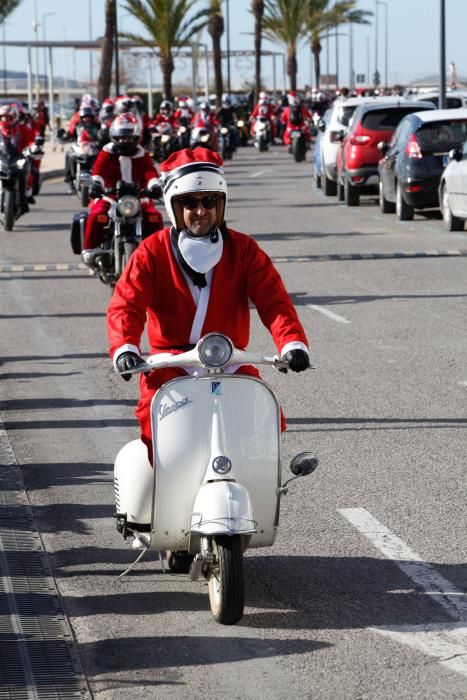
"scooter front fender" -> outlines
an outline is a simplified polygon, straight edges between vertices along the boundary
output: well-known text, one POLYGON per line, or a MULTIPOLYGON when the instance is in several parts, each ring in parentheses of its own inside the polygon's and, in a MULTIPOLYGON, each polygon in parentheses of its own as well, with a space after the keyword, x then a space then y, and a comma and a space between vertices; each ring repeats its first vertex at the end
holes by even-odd
POLYGON ((214 481, 203 484, 196 495, 191 516, 191 525, 190 530, 191 534, 208 535, 233 535, 237 534, 250 535, 256 533, 256 524, 254 517, 253 508, 248 490, 240 484, 230 481, 214 481))

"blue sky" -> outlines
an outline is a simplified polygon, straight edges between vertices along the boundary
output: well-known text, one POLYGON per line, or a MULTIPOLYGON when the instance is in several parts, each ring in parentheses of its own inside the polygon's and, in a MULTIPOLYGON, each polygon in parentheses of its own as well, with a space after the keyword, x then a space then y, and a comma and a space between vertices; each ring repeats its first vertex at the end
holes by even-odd
MULTIPOLYGON (((437 72, 439 61, 439 12, 440 0, 387 0, 388 26, 388 83, 405 82, 437 72)), ((34 7, 37 3, 38 35, 42 40, 45 25, 47 39, 88 39, 90 34, 89 8, 92 8, 91 24, 93 38, 102 34, 104 26, 104 0, 82 0, 76 3, 69 0, 22 0, 19 6, 9 17, 5 28, 5 37, 10 40, 33 39, 34 7)), ((467 0, 446 0, 447 38, 446 61, 456 63, 458 76, 467 76, 467 42, 465 38, 467 23, 467 0)), ((245 50, 253 48, 253 18, 249 12, 250 0, 230 0, 230 50, 245 50)), ((354 65, 356 73, 367 73, 369 57, 370 73, 374 72, 375 58, 375 25, 354 28, 354 65)), ((86 80, 89 76, 89 58, 85 52, 68 50, 66 60, 68 76, 86 80)), ((348 27, 342 27, 338 31, 346 35, 339 38, 339 75, 341 84, 347 84, 349 79, 349 50, 348 27)), ((239 87, 245 79, 253 79, 253 60, 231 58, 232 87, 239 87)), ((378 68, 384 79, 385 65, 385 7, 381 3, 378 7, 379 14, 378 51, 378 68)), ((299 65, 298 82, 300 87, 310 83, 312 66, 309 49, 305 44, 299 52, 299 65)), ((25 70, 26 50, 8 48, 7 63, 9 69, 25 70)), ((331 74, 335 71, 335 39, 330 39, 328 53, 324 41, 321 57, 322 72, 326 73, 327 55, 331 74)), ((140 32, 139 25, 124 9, 124 0, 119 0, 120 26, 129 31, 140 32)), ((55 74, 63 74, 65 59, 64 50, 56 50, 54 54, 55 74)), ((173 82, 190 75, 185 62, 179 60, 173 82)), ((272 88, 272 59, 264 59, 264 78, 272 88)), ((375 0, 359 0, 358 8, 375 11, 375 0)), ((282 87, 281 59, 276 59, 277 87, 282 87)), ((265 42, 263 49, 282 51, 282 47, 265 42)), ((40 69, 43 70, 43 52, 39 54, 40 69)), ((207 1, 199 0, 199 7, 207 1)), ((93 73, 97 73, 97 59, 93 73)), ((156 70, 155 83, 159 82, 156 70)))

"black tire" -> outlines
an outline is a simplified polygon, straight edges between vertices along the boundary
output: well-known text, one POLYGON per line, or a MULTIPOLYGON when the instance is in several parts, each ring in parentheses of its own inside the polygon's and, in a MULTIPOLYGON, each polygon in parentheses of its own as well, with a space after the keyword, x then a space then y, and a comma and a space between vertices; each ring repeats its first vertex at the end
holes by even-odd
POLYGON ((37 196, 40 192, 41 184, 40 175, 37 175, 34 179, 33 186, 32 190, 33 196, 37 196))
POLYGON ((89 187, 86 185, 82 185, 81 190, 81 204, 83 207, 87 207, 89 203, 90 199, 89 192, 89 187))
POLYGON ((171 551, 168 561, 168 565, 170 570, 175 573, 181 573, 185 574, 189 572, 190 567, 194 557, 195 556, 190 554, 186 551, 171 551))
POLYGON ((217 564, 214 568, 208 583, 211 610, 215 620, 221 624, 229 625, 234 624, 240 620, 243 614, 244 606, 244 580, 243 557, 240 535, 233 536, 216 536, 213 543, 217 564))
POLYGON ((337 184, 337 191, 338 201, 340 202, 344 202, 345 200, 345 189, 343 184, 339 182, 337 184))
POLYGON ((324 174, 324 192, 325 196, 335 196, 337 193, 337 183, 329 179, 325 173, 324 174))
POLYGON ((262 152, 266 151, 268 148, 266 139, 264 136, 260 136, 259 138, 258 147, 259 151, 262 152))
POLYGON ((321 189, 322 185, 322 182, 321 175, 315 172, 315 183, 316 189, 321 189))
POLYGON ((5 231, 12 231, 13 229, 15 218, 15 192, 12 190, 5 190, 3 197, 3 217, 4 227, 5 231))
POLYGON ((402 189, 397 182, 396 189, 396 214, 399 221, 409 221, 413 220, 414 216, 414 207, 406 203, 403 197, 402 189))
POLYGON ((344 184, 344 196, 347 206, 359 206, 360 200, 360 194, 357 188, 351 185, 348 179, 346 177, 344 184))
POLYGON ((441 209, 446 230, 450 232, 457 231, 462 231, 464 228, 464 220, 454 215, 453 214, 450 207, 448 194, 446 186, 443 186, 441 193, 440 200, 441 209))
POLYGON ((384 195, 384 188, 381 178, 379 181, 379 204, 381 213, 386 214, 391 213, 395 213, 396 209, 395 203, 387 200, 384 195))

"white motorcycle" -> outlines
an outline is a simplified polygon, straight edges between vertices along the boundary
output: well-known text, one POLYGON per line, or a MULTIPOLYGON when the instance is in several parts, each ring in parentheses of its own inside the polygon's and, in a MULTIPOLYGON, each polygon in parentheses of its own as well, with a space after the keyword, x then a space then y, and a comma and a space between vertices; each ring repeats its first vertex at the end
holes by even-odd
POLYGON ((195 373, 168 381, 155 394, 151 407, 151 421, 154 444, 153 469, 148 461, 146 448, 140 440, 134 440, 121 449, 115 461, 115 481, 117 530, 126 538, 132 535, 134 548, 144 548, 138 559, 148 550, 159 550, 161 559, 168 555, 168 565, 173 571, 189 573, 192 582, 204 577, 208 582, 210 606, 216 622, 234 625, 243 616, 244 602, 243 554, 248 547, 265 547, 274 544, 279 518, 280 497, 287 493, 289 481, 313 472, 319 462, 312 453, 304 452, 293 458, 290 467, 293 476, 281 486, 280 434, 280 408, 272 389, 259 378, 233 373, 240 365, 271 365, 279 369, 287 369, 287 361, 237 349, 226 335, 211 333, 202 338, 193 349, 178 355, 155 354, 130 372, 145 372, 170 367, 197 369, 195 373))
POLYGON ((257 147, 260 152, 266 151, 271 140, 271 131, 270 120, 266 117, 262 116, 258 116, 255 120, 253 129, 254 133, 254 146, 257 147))

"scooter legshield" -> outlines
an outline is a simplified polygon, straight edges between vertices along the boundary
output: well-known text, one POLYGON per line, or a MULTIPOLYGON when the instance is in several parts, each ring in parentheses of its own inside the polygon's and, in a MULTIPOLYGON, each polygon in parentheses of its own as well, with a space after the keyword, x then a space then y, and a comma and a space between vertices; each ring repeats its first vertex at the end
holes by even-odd
MULTIPOLYGON (((215 511, 219 517, 222 511, 219 505, 204 514, 199 512, 199 504, 206 501, 197 496, 212 482, 236 482, 239 488, 223 489, 226 494, 230 493, 240 501, 236 511, 239 521, 243 508, 245 520, 253 520, 254 524, 242 525, 245 532, 254 530, 249 546, 267 546, 273 543, 275 537, 280 471, 280 427, 279 406, 273 391, 261 380, 243 375, 222 375, 203 377, 185 377, 174 379, 160 388, 152 402, 151 415, 154 450, 155 480, 151 534, 151 549, 187 549, 189 535, 194 523, 205 522, 215 511), (216 473, 215 457, 224 457, 223 464, 227 471, 216 473)), ((225 513, 228 518, 229 505, 226 501, 225 513)))

